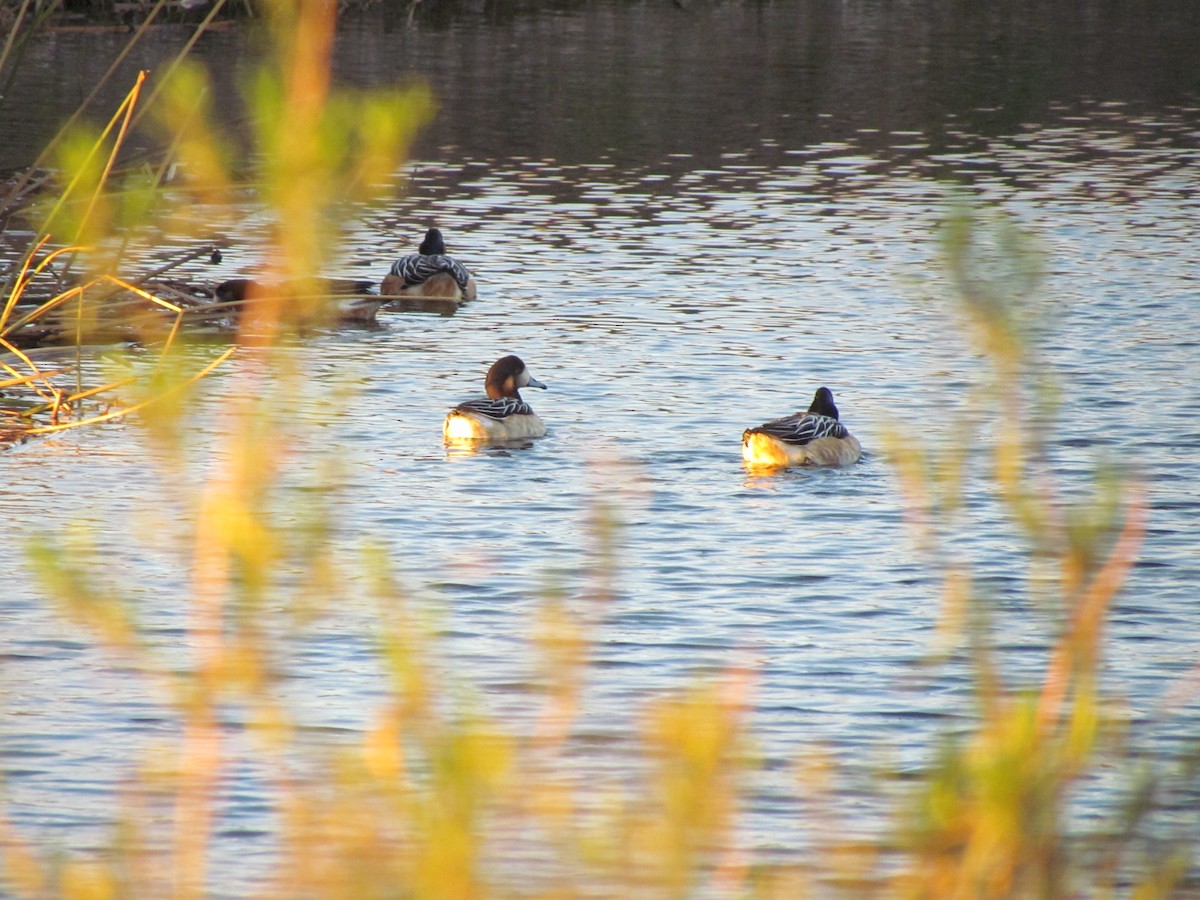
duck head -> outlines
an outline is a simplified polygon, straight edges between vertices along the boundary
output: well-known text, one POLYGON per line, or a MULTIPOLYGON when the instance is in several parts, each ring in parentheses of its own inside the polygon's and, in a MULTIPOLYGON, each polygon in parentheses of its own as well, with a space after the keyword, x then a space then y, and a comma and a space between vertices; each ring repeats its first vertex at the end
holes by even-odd
POLYGON ((442 234, 438 228, 430 228, 427 232, 423 240, 418 249, 418 252, 423 255, 445 255, 446 250, 442 234))
POLYGON ((816 392, 813 400, 808 410, 809 413, 825 416, 836 420, 840 417, 831 392, 827 387, 821 387, 816 392))
POLYGON ((535 387, 545 389, 546 385, 532 377, 522 360, 513 354, 500 359, 492 365, 486 377, 486 388, 487 396, 493 399, 508 397, 520 399, 519 389, 523 387, 535 387))

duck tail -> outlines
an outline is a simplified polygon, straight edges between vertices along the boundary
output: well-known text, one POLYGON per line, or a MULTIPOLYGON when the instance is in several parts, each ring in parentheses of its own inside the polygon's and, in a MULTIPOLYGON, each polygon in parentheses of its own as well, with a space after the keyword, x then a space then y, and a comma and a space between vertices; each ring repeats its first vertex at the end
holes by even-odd
POLYGON ((763 466, 785 466, 789 464, 788 454, 776 440, 758 428, 748 428, 743 433, 743 459, 749 464, 763 466))

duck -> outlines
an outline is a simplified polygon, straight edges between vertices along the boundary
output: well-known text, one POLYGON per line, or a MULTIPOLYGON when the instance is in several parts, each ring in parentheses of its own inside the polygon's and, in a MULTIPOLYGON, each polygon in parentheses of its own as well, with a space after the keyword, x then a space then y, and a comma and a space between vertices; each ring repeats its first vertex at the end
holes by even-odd
POLYGON ((371 281, 334 278, 313 278, 301 288, 288 282, 278 286, 248 278, 236 278, 227 280, 218 285, 213 292, 216 303, 235 305, 241 308, 278 290, 285 290, 289 293, 306 292, 322 300, 328 298, 336 303, 337 316, 341 321, 364 322, 374 322, 380 308, 388 302, 388 298, 374 294, 374 285, 371 281))
POLYGON ((752 466, 772 467, 807 466, 840 467, 852 465, 861 458, 861 444, 841 423, 831 390, 826 387, 819 387, 807 411, 773 420, 743 431, 743 461, 752 466))
POLYGON ((436 298, 466 301, 475 299, 477 291, 474 278, 462 264, 447 254, 443 236, 439 228, 433 227, 428 229, 417 253, 404 256, 397 260, 382 280, 381 291, 382 295, 436 298))
POLYGON ((519 388, 534 387, 546 389, 546 385, 533 377, 523 361, 514 354, 498 359, 490 368, 485 379, 486 398, 468 400, 451 409, 445 420, 443 431, 446 441, 510 441, 544 436, 547 430, 544 422, 520 396, 519 388))

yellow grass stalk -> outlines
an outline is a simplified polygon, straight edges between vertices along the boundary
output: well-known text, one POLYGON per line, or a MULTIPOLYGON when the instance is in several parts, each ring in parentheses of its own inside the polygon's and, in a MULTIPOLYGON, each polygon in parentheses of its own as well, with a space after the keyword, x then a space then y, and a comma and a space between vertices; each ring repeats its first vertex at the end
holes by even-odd
POLYGON ((22 327, 40 318, 49 312, 63 305, 68 301, 82 294, 85 289, 96 282, 92 281, 82 285, 78 285, 42 304, 15 322, 1 334, 13 334, 22 327))
POLYGON ((1145 531, 1146 507, 1144 493, 1139 491, 1126 505, 1126 522, 1105 563, 1094 576, 1075 605, 1069 626, 1059 641, 1047 670, 1038 705, 1037 725, 1044 732, 1053 729, 1060 723, 1064 698, 1072 685, 1090 677, 1099 647, 1104 621, 1109 605, 1124 583, 1134 562, 1145 531))
POLYGON ((133 88, 129 91, 108 123, 94 143, 86 158, 45 218, 41 229, 43 233, 53 233, 53 221, 72 195, 82 179, 87 166, 96 155, 113 130, 117 129, 117 136, 104 167, 102 177, 98 180, 88 204, 87 210, 77 226, 76 241, 96 204, 111 172, 118 152, 128 131, 133 111, 147 74, 147 70, 140 70, 137 76, 133 88))
POLYGON ((13 309, 31 280, 43 271, 54 259, 65 253, 73 253, 86 249, 79 247, 68 247, 60 248, 50 253, 36 266, 30 271, 29 264, 50 238, 49 235, 45 235, 25 254, 20 270, 0 315, 0 335, 7 334, 29 321, 37 316, 27 316, 11 328, 7 327, 7 321, 13 309))
POLYGON ((10 27, 8 35, 3 48, 0 52, 0 71, 3 71, 21 28, 23 22, 28 12, 30 4, 30 0, 22 0, 20 7, 14 20, 10 27))
MULTIPOLYGON (((27 171, 24 177, 15 184, 0 207, 7 207, 20 192, 25 189, 32 177, 33 172, 43 165, 57 146, 102 91, 140 40, 148 31, 153 21, 164 6, 168 5, 173 0, 157 0, 145 17, 89 94, 68 119, 34 161, 27 171)), ((14 27, 9 35, 15 35, 18 29, 14 27)), ((223 4, 224 0, 218 0, 217 8, 223 4)))
POLYGON ((161 298, 139 286, 115 275, 106 274, 101 277, 136 295, 176 313, 182 312, 182 307, 161 298))
MULTIPOLYGON (((45 380, 48 376, 41 372, 36 364, 28 355, 12 344, 0 337, 0 346, 6 349, 21 360, 30 370, 30 386, 42 396, 46 396, 33 382, 39 380, 45 380)), ((9 372, 15 377, 21 377, 17 370, 6 363, 0 363, 0 367, 9 372)), ((47 388, 52 388, 47 380, 47 388)))
MULTIPOLYGON (((57 375, 63 374, 69 370, 58 369, 51 372, 40 372, 19 376, 6 380, 0 381, 0 388, 5 388, 29 384, 43 378, 48 378, 57 375)), ((11 371, 10 367, 4 367, 11 371)))
POLYGON ((7 320, 28 282, 29 274, 29 264, 50 238, 44 235, 22 260, 20 269, 2 311, 0 311, 0 334, 4 333, 7 320))
POLYGON ((92 417, 67 423, 32 428, 27 432, 32 435, 53 433, 77 427, 111 421, 151 406, 201 380, 212 372, 237 351, 238 347, 234 346, 229 348, 201 370, 184 381, 161 394, 137 404, 92 417))
MULTIPOLYGON (((64 398, 62 402, 73 405, 79 401, 106 393, 134 383, 136 379, 131 377, 88 389, 81 392, 72 394, 64 398)), ((31 418, 49 409, 49 405, 43 405, 20 412, 20 418, 31 418)), ((61 373, 54 372, 45 374, 48 376, 61 373)))
MULTIPOLYGON (((212 5, 210 11, 196 27, 192 35, 159 78, 142 109, 134 116, 133 125, 139 124, 144 115, 151 109, 160 94, 169 82, 172 75, 189 55, 194 46, 216 18, 223 10, 227 0, 217 0, 212 5)), ((168 0, 159 0, 156 10, 168 0)))

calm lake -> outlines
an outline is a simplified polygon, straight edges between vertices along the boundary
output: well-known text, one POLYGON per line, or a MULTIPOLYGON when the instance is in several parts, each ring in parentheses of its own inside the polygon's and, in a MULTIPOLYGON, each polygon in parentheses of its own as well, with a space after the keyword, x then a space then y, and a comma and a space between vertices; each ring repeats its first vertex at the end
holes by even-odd
MULTIPOLYGON (((617 595, 605 612, 581 733, 581 766, 619 779, 630 744, 629 713, 649 697, 733 665, 756 671, 753 731, 760 757, 741 839, 764 860, 790 860, 805 851, 789 760, 818 746, 863 776, 883 757, 909 772, 927 763, 937 735, 972 716, 971 686, 962 659, 927 668, 941 611, 939 573, 917 549, 884 444, 889 427, 914 442, 948 439, 981 367, 966 341, 940 261, 938 226, 961 191, 1028 231, 1046 269, 1035 303, 1039 353, 1062 398, 1045 442, 1064 496, 1088 496, 1101 463, 1145 481, 1150 509, 1147 542, 1109 621, 1107 688, 1135 723, 1133 753, 1170 760, 1193 750, 1200 710, 1189 683, 1200 660, 1200 419, 1200 6, 1158 3, 1153 17, 1111 4, 730 2, 682 4, 602 2, 496 14, 491 4, 425 19, 346 21, 336 48, 339 78, 364 87, 427 80, 440 106, 393 198, 353 216, 338 275, 377 278, 434 223, 479 281, 479 299, 449 317, 382 311, 379 328, 332 328, 291 351, 332 398, 294 411, 312 430, 290 460, 297 497, 336 449, 340 497, 333 537, 349 560, 368 539, 385 543, 407 586, 442 612, 455 672, 489 710, 518 722, 529 715, 529 627, 546 585, 580 586, 595 542, 587 521, 598 496, 615 502, 622 522, 617 595), (741 466, 741 429, 806 406, 818 386, 828 385, 867 455, 852 469, 759 476, 741 466), (469 453, 444 447, 440 427, 447 408, 480 392, 489 363, 516 352, 549 390, 525 392, 550 429, 527 449, 469 453)), ((0 454, 0 498, 9 535, 0 547, 0 724, 6 807, 14 825, 45 843, 78 850, 103 846, 128 761, 169 735, 170 721, 156 696, 48 610, 26 565, 26 535, 90 525, 112 570, 98 574, 129 586, 151 644, 182 654, 186 584, 159 508, 169 493, 136 427, 116 424, 33 441, 0 454)), ((349 604, 294 646, 289 689, 316 741, 360 733, 381 695, 372 606, 349 604)), ((1012 674, 1037 679, 1052 628, 1029 594, 1023 544, 979 474, 952 551, 974 561, 980 592, 992 600, 1012 674)), ((0 169, 27 163, 121 47, 126 36, 63 34, 41 40, 0 108, 0 169)), ((214 852, 213 890, 229 896, 251 892, 272 861, 270 802, 261 772, 235 771, 214 852)), ((231 234, 223 262, 179 273, 209 281, 247 274, 258 264, 268 225, 248 198, 244 230, 231 234)), ((252 48, 243 28, 206 35, 196 48, 230 93, 252 48)), ((212 415, 238 386, 235 360, 205 385, 190 442, 202 462, 215 447, 212 415)), ((130 71, 167 61, 187 37, 167 32, 129 61, 130 71)), ((876 833, 871 802, 847 797, 847 827, 876 833)), ((1104 791, 1081 793, 1079 816, 1103 816, 1104 791)), ((1200 806, 1200 790, 1179 800, 1180 817, 1200 806)), ((9 232, 0 247, 6 262, 19 236, 9 232)))

